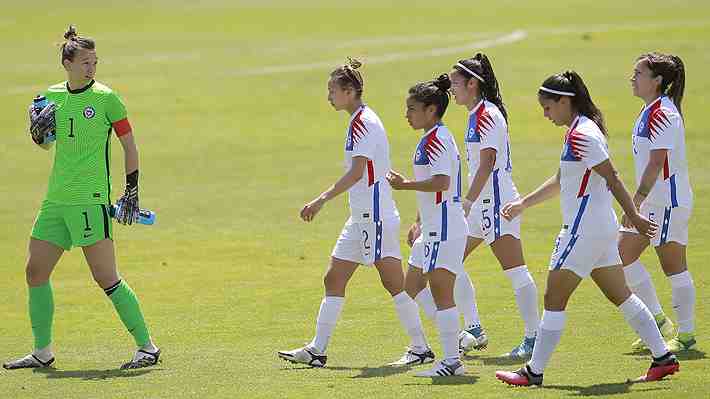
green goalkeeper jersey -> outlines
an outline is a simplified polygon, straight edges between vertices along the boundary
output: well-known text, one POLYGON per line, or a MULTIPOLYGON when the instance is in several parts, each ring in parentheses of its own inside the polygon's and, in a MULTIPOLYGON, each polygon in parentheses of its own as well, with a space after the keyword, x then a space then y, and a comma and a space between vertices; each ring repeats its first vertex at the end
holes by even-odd
POLYGON ((121 99, 108 87, 92 80, 86 87, 75 90, 69 90, 67 82, 60 83, 50 87, 44 94, 48 100, 56 104, 56 138, 54 163, 49 182, 46 200, 55 203, 72 205, 85 204, 110 204, 111 185, 110 172, 110 141, 113 126, 126 124, 126 109, 121 99))

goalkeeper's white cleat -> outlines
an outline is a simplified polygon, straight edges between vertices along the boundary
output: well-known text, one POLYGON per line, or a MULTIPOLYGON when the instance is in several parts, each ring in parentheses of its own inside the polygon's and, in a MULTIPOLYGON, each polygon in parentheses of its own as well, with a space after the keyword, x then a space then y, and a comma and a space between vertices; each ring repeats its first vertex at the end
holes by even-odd
POLYGON ((465 368, 463 364, 460 360, 456 360, 456 361, 452 363, 448 363, 445 361, 439 361, 434 364, 434 367, 429 370, 424 371, 414 374, 415 377, 441 377, 456 376, 460 376, 465 374, 465 368))
POLYGON ((143 368, 155 365, 159 362, 160 354, 161 356, 161 350, 156 348, 158 351, 152 352, 142 349, 138 349, 133 357, 131 361, 126 363, 121 366, 121 370, 136 369, 143 368))
POLYGON ((53 362, 55 361, 54 357, 45 362, 44 362, 33 354, 29 354, 26 356, 3 364, 3 368, 10 370, 14 369, 33 368, 41 368, 50 367, 53 362))
POLYGON ((396 361, 389 364, 389 366, 408 366, 419 365, 433 362, 435 358, 434 354, 429 347, 422 351, 418 351, 409 347, 399 360, 396 361))
POLYGON ((318 352, 316 349, 309 346, 304 346, 304 347, 289 351, 281 351, 277 352, 278 357, 292 363, 297 363, 306 364, 312 367, 325 367, 327 359, 326 355, 318 352))

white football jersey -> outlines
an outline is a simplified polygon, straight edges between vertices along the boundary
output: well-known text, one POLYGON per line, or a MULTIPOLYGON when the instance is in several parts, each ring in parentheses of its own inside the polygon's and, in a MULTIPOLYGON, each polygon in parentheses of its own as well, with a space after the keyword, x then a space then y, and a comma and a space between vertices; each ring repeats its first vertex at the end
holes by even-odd
POLYGON ((369 221, 376 222, 381 220, 399 216, 396 206, 393 200, 391 187, 386 179, 386 175, 391 168, 388 139, 383 125, 378 116, 367 105, 362 105, 351 117, 346 134, 345 153, 345 169, 350 170, 353 157, 361 156, 367 158, 366 169, 361 179, 348 190, 351 216, 354 221, 361 222, 369 221))
POLYGON ((492 203, 494 207, 499 209, 502 205, 518 198, 519 194, 512 178, 512 165, 510 144, 506 120, 496 105, 488 101, 482 100, 469 112, 468 128, 465 139, 469 172, 468 177, 469 185, 471 184, 480 164, 480 150, 492 147, 496 152, 496 159, 492 173, 475 203, 485 205, 492 203))
POLYGON ((590 119, 584 116, 578 116, 573 122, 565 136, 560 165, 560 182, 561 188, 560 197, 564 228, 569 229, 570 235, 600 236, 615 235, 618 229, 618 222, 612 203, 613 198, 604 178, 591 169, 609 158, 608 144, 605 137, 597 125, 590 119))
POLYGON ((668 97, 662 96, 643 108, 636 122, 632 133, 633 155, 635 163, 636 179, 638 186, 649 160, 651 150, 664 149, 668 150, 663 169, 645 201, 650 204, 672 208, 677 207, 692 208, 693 195, 689 180, 686 151, 683 119, 676 106, 668 97))
POLYGON ((438 124, 424 134, 417 147, 414 157, 414 174, 416 182, 427 180, 436 175, 446 175, 451 178, 448 190, 439 192, 427 192, 415 191, 422 225, 422 236, 425 241, 445 241, 465 237, 468 231, 461 203, 461 166, 460 155, 454 139, 447 127, 442 124, 438 124))

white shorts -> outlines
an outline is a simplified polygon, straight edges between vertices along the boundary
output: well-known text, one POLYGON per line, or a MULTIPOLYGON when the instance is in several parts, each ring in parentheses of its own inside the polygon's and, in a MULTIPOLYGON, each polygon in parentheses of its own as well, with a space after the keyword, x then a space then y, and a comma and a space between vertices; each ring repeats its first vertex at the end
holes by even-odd
POLYGON ((555 244, 551 257, 549 266, 550 270, 568 269, 576 274, 581 278, 585 278, 589 276, 594 269, 622 264, 618 249, 617 241, 615 235, 603 236, 582 236, 578 235, 574 236, 569 233, 569 229, 563 228, 557 238, 555 244))
MULTIPOLYGON (((686 246, 688 242, 688 227, 691 209, 680 207, 670 208, 672 207, 664 207, 650 204, 642 203, 640 210, 641 214, 659 225, 659 233, 649 241, 653 247, 657 247, 669 242, 676 242, 686 246)), ((635 228, 626 228, 622 226, 619 231, 639 234, 635 228)))
POLYGON ((489 245, 504 235, 511 235, 520 240, 521 219, 521 215, 509 221, 500 214, 500 210, 496 212, 493 204, 479 204, 472 207, 467 218, 468 228, 468 236, 475 238, 482 239, 489 245))
POLYGON ((371 265, 383 258, 392 257, 401 260, 401 256, 399 236, 400 230, 400 218, 392 218, 377 222, 353 222, 350 217, 344 226, 330 256, 340 259, 364 265, 371 265))
POLYGON ((413 244, 408 262, 411 266, 422 269, 423 273, 428 273, 433 271, 438 268, 442 268, 448 270, 454 274, 458 274, 464 271, 463 260, 467 238, 463 237, 455 239, 450 239, 446 241, 423 241, 420 236, 413 244))

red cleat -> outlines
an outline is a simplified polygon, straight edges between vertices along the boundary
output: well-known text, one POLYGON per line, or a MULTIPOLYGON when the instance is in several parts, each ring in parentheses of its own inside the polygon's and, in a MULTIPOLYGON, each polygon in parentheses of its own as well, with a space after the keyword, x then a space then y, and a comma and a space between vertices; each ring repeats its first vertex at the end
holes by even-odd
POLYGON ((657 381, 662 379, 666 376, 671 375, 679 371, 679 363, 675 355, 669 352, 669 353, 658 359, 655 358, 645 376, 644 375, 631 382, 644 382, 657 381))
POLYGON ((532 385, 541 386, 543 381, 543 374, 533 374, 527 365, 518 370, 513 372, 505 371, 496 371, 496 378, 510 385, 519 386, 530 386, 532 385))

